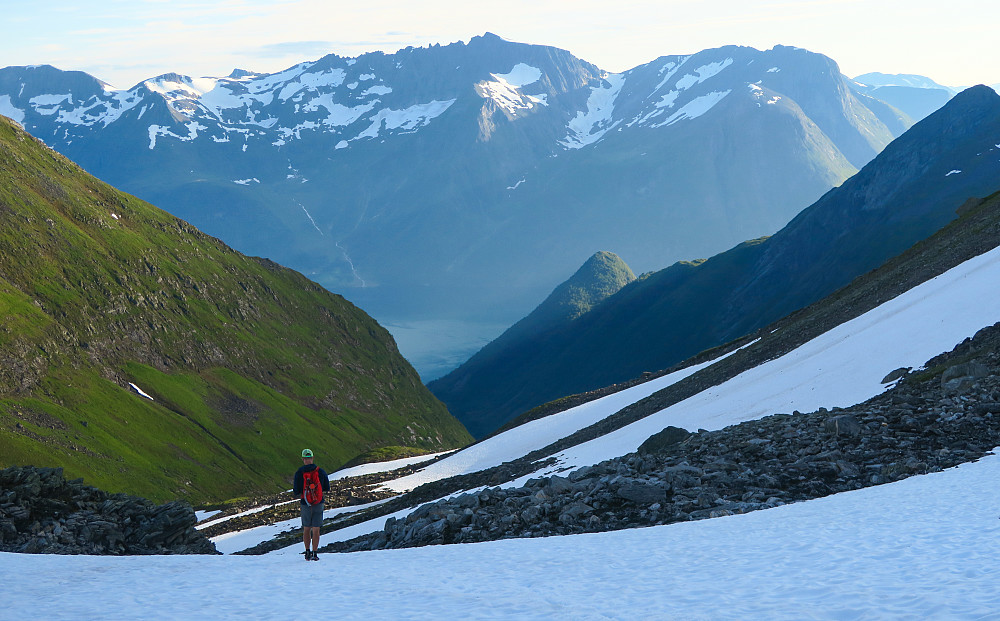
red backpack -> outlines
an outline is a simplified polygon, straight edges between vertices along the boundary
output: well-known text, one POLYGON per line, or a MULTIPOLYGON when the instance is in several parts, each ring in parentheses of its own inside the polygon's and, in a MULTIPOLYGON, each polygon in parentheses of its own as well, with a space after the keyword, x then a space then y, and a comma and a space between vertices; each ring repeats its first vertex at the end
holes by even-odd
POLYGON ((303 492, 302 497, 307 505, 315 505, 323 502, 323 491, 320 478, 319 469, 317 468, 309 471, 303 472, 303 492))

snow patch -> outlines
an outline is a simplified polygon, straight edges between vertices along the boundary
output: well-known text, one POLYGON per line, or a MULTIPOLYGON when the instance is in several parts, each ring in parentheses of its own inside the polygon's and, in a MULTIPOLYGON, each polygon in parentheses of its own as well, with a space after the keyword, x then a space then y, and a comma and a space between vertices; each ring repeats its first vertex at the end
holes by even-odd
POLYGON ((1 114, 10 118, 19 124, 23 123, 25 116, 25 112, 22 110, 14 106, 10 96, 8 95, 0 95, 0 114, 1 114))
POLYGON ((685 90, 697 84, 699 84, 713 77, 732 64, 734 59, 728 57, 726 60, 704 65, 694 70, 694 74, 688 73, 676 81, 675 88, 681 90, 685 90))
POLYGON ((143 397, 151 401, 154 401, 154 399, 135 384, 129 381, 129 386, 138 394, 143 397))
POLYGON ((528 110, 537 105, 547 105, 547 95, 529 95, 518 90, 524 86, 535 82, 541 77, 541 71, 534 67, 521 63, 506 74, 491 74, 493 81, 484 81, 477 84, 477 92, 484 98, 492 99, 502 109, 508 114, 513 116, 520 110, 528 110))
POLYGON ((478 85, 482 90, 482 97, 493 100, 503 110, 511 115, 516 114, 518 110, 526 110, 530 109, 537 103, 541 104, 541 101, 521 93, 514 88, 502 81, 495 81, 491 82, 483 82, 478 85))
POLYGON ((495 78, 504 82, 515 88, 520 88, 537 82, 542 77, 542 71, 535 67, 522 63, 518 63, 507 74, 490 74, 495 78))
POLYGON ((200 130, 208 129, 207 127, 200 124, 196 121, 192 121, 184 124, 188 131, 188 136, 183 136, 173 133, 169 127, 157 125, 150 125, 148 128, 150 143, 148 148, 152 151, 155 147, 158 136, 171 137, 183 141, 191 141, 197 138, 200 130))
POLYGON ((314 90, 322 87, 335 88, 341 85, 346 77, 346 73, 343 69, 337 68, 327 72, 311 73, 302 73, 295 80, 288 83, 283 87, 278 95, 278 99, 285 101, 303 89, 314 90))
POLYGON ((652 93, 658 92, 681 67, 686 63, 690 56, 686 56, 681 58, 678 62, 669 62, 662 66, 659 73, 662 77, 658 85, 653 89, 652 93))
POLYGON ((385 95, 389 94, 393 92, 392 88, 384 84, 374 85, 375 86, 370 87, 361 93, 361 96, 374 95, 385 95))
POLYGON ((954 174, 958 174, 962 172, 961 170, 952 170, 946 174, 945 177, 946 177, 950 176, 954 174))
POLYGON ((601 86, 592 88, 588 99, 586 111, 580 111, 568 124, 568 134, 559 144, 568 149, 578 149, 597 141, 613 128, 618 125, 619 121, 612 121, 615 101, 625 83, 625 74, 611 74, 606 77, 601 86))
POLYGON ((314 98, 302 108, 307 112, 315 112, 321 107, 327 110, 328 116, 323 122, 326 126, 335 127, 348 126, 356 121, 363 115, 372 110, 378 102, 374 100, 368 103, 353 107, 349 107, 334 101, 332 94, 327 93, 314 98))
POLYGON ((221 510, 195 510, 195 516, 197 521, 203 521, 221 512, 221 510))
POLYGON ((51 94, 43 94, 30 98, 29 101, 33 106, 57 106, 65 102, 72 102, 72 95, 70 94, 55 95, 51 94))
MULTIPOLYGON (((262 541, 270 540, 282 533, 301 527, 301 518, 297 517, 292 519, 282 521, 272 524, 267 524, 241 531, 227 533, 211 539, 218 551, 224 554, 231 554, 251 547, 262 541)), ((342 514, 353 513, 377 506, 388 501, 383 500, 366 504, 333 508, 324 510, 322 519, 327 520, 342 514)), ((302 546, 301 540, 295 545, 285 549, 284 553, 298 553, 302 546)), ((298 502, 298 499, 278 504, 285 505, 298 502)), ((246 513, 254 513, 270 507, 263 507, 246 513)), ((230 518, 223 518, 213 523, 218 523, 237 516, 230 516, 230 518)), ((198 525, 199 529, 206 527, 210 524, 198 525)))
POLYGON ((671 125, 679 121, 686 119, 690 120, 703 115, 728 95, 731 91, 728 90, 724 91, 714 91, 702 96, 696 97, 687 103, 665 120, 656 124, 650 126, 654 128, 671 125))
POLYGON ((328 478, 332 481, 350 477, 354 477, 371 474, 384 472, 388 472, 409 466, 430 461, 449 454, 454 451, 446 451, 448 452, 435 453, 383 462, 373 462, 339 470, 331 474, 328 478))
POLYGON ((428 103, 414 105, 402 110, 382 109, 374 116, 369 118, 371 125, 364 131, 354 139, 367 138, 374 138, 379 135, 383 127, 387 130, 395 130, 414 131, 418 128, 429 124, 431 120, 443 114, 456 100, 452 99, 445 101, 432 101, 428 103))
POLYGON ((258 178, 254 177, 252 178, 233 180, 233 183, 243 185, 248 185, 251 183, 255 183, 259 184, 260 182, 258 178))

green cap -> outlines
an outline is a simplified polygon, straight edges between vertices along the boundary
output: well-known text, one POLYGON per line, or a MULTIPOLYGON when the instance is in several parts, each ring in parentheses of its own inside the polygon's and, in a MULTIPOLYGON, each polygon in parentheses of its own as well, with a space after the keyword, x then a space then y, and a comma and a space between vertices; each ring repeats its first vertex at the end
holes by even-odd
POLYGON ((301 454, 302 458, 309 458, 313 457, 313 452, 309 449, 304 449, 301 454))

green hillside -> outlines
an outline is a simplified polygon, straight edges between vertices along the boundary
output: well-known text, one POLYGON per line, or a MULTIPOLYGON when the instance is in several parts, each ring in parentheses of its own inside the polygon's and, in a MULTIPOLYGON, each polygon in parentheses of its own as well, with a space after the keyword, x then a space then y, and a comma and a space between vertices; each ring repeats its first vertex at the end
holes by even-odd
POLYGON ((161 500, 182 496, 196 503, 286 488, 302 446, 314 448, 320 464, 331 470, 361 453, 386 445, 438 450, 463 445, 471 436, 420 383, 419 377, 398 352, 390 335, 364 312, 297 273, 268 260, 244 256, 171 215, 104 184, 0 116, 0 460, 0 467, 16 464, 64 467, 68 476, 83 476, 89 484, 161 500), (141 396, 132 383, 153 399, 141 396))

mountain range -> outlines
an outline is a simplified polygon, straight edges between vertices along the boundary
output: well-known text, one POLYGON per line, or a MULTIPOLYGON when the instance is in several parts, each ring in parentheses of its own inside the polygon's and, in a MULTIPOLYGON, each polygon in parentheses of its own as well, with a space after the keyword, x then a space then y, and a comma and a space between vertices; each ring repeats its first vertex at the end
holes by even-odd
POLYGON ((941 107, 961 89, 941 85, 927 77, 909 74, 898 74, 892 75, 875 72, 857 76, 851 81, 852 88, 889 104, 903 112, 915 121, 919 121, 941 107))
POLYGON ((0 111, 95 175, 161 207, 245 253, 269 257, 348 297, 384 322, 454 319, 473 324, 512 323, 594 252, 612 248, 638 272, 653 270, 685 258, 710 256, 744 240, 773 233, 807 205, 855 173, 912 123, 908 115, 876 98, 843 76, 832 59, 802 49, 779 46, 767 51, 730 46, 683 56, 665 56, 621 73, 608 73, 557 48, 513 43, 489 34, 462 43, 345 58, 332 55, 267 75, 238 70, 223 78, 195 78, 169 73, 117 91, 89 75, 44 66, 0 69, 0 111))
POLYGON ((357 307, 302 276, 267 259, 247 257, 171 215, 103 183, 36 140, 10 120, 0 117, 0 422, 0 468, 17 464, 56 466, 111 491, 126 491, 159 500, 182 498, 199 503, 285 490, 303 447, 315 448, 319 459, 331 469, 373 448, 395 446, 426 452, 461 446, 471 437, 423 385, 415 371, 400 354, 388 332, 357 307))
POLYGON ((695 354, 750 333, 825 296, 944 226, 966 201, 1000 191, 1000 95, 985 86, 969 88, 906 132, 859 172, 806 209, 773 236, 745 242, 704 261, 680 262, 626 285, 587 312, 555 324, 531 323, 530 317, 448 375, 428 384, 477 438, 494 430, 521 412, 558 397, 588 391, 664 369, 695 354))

